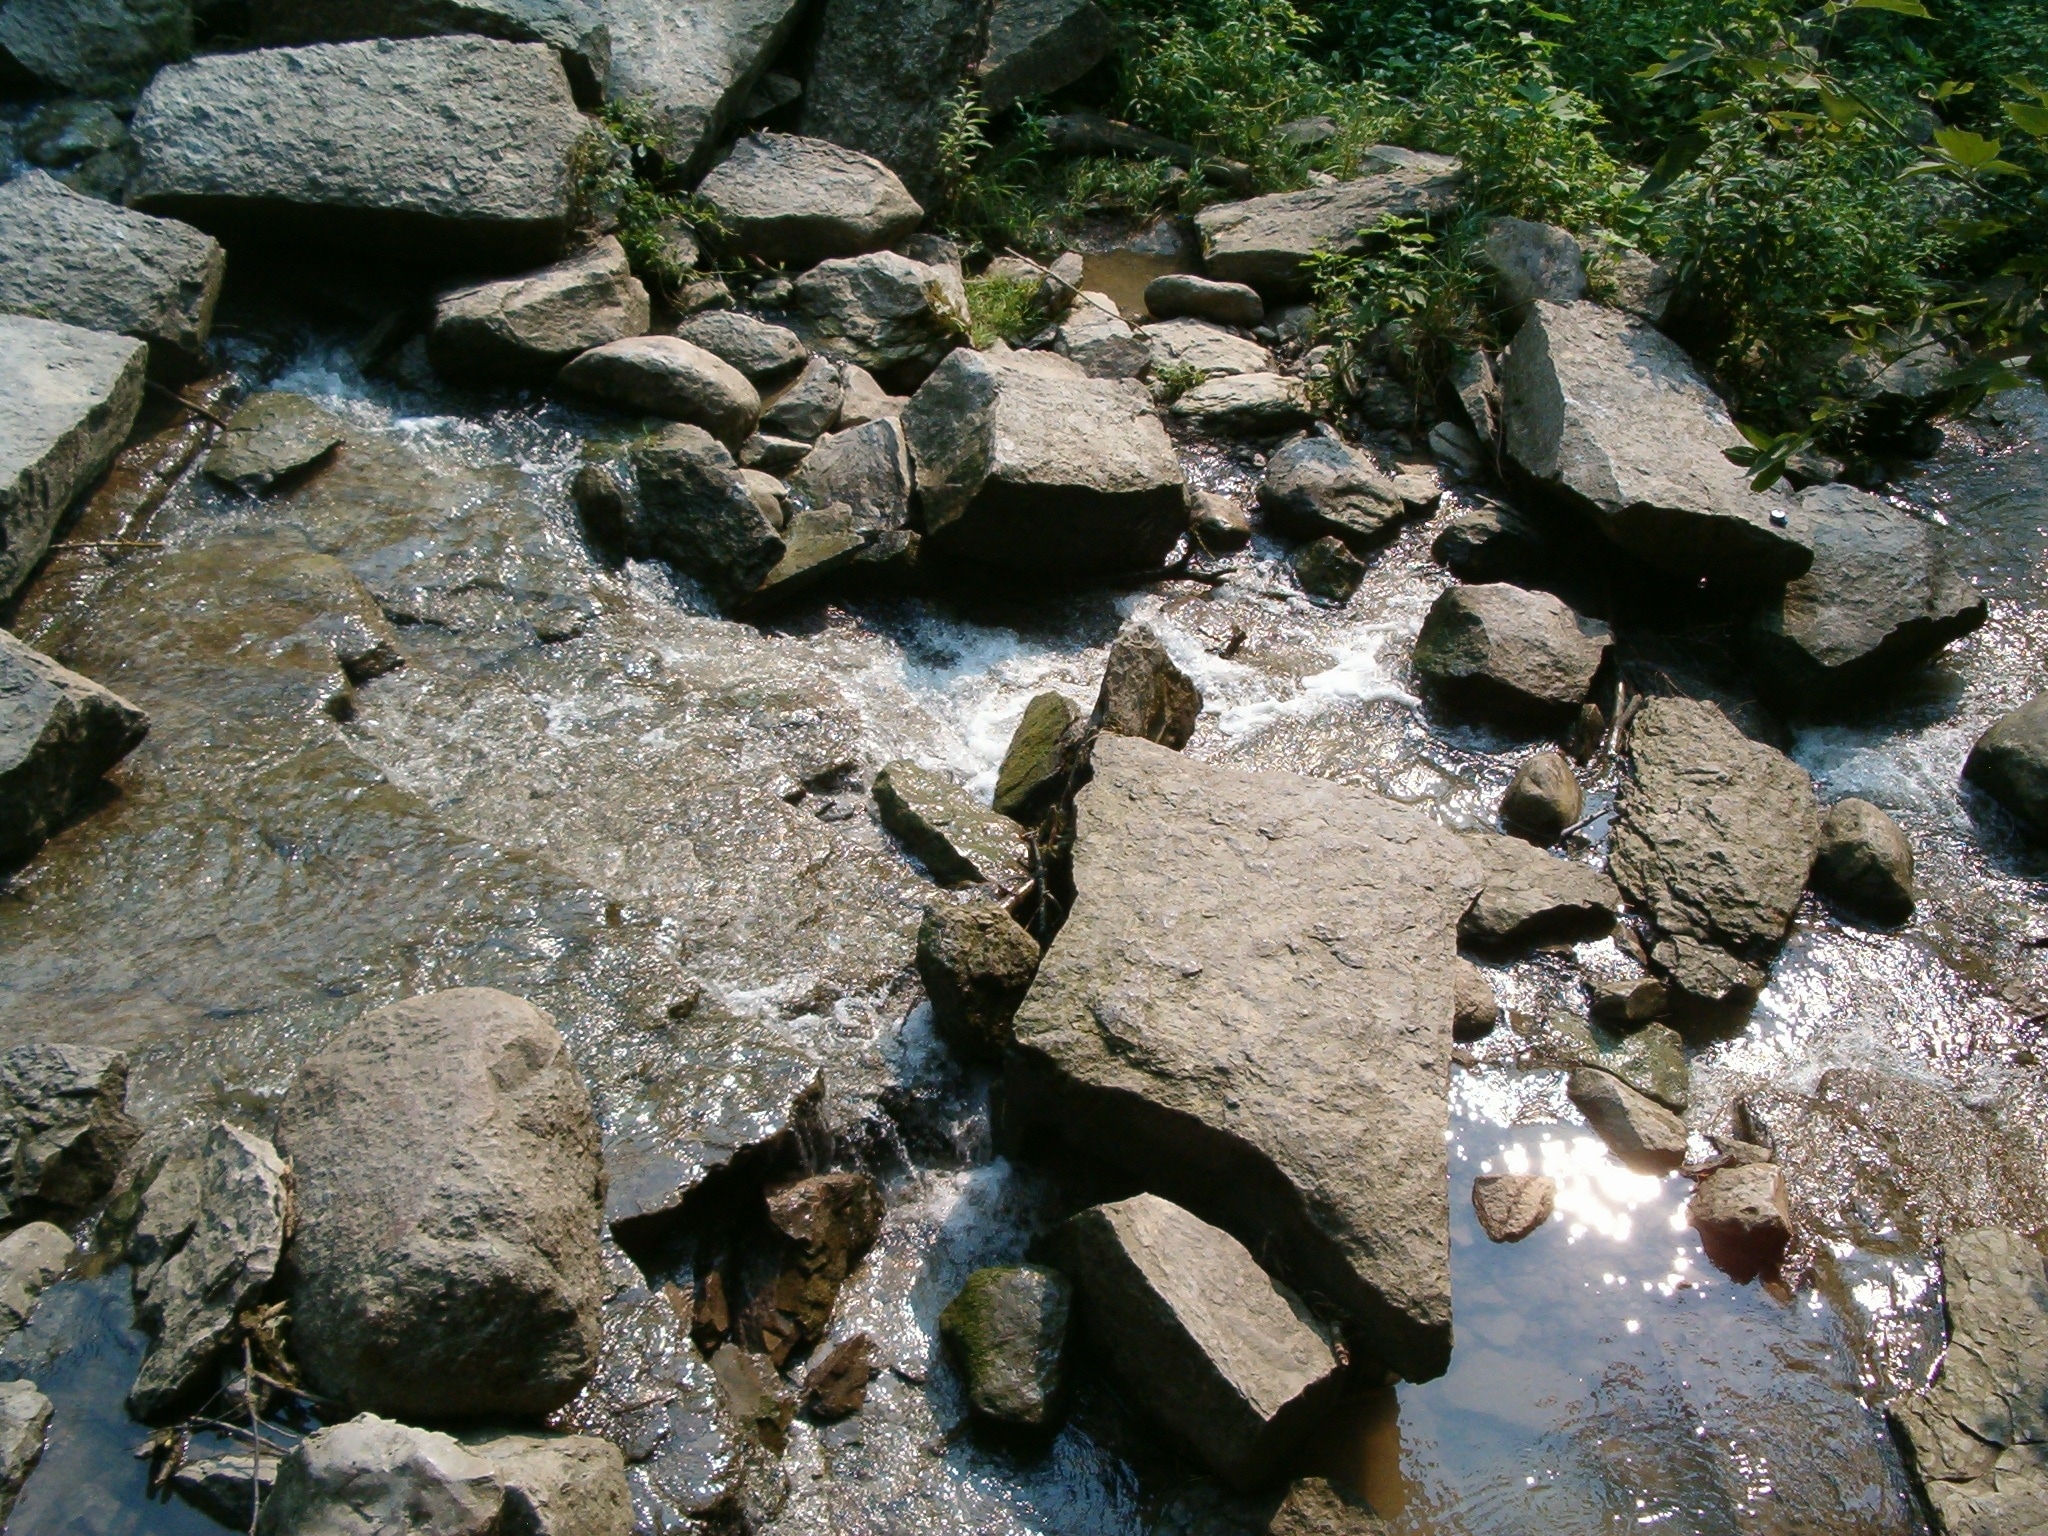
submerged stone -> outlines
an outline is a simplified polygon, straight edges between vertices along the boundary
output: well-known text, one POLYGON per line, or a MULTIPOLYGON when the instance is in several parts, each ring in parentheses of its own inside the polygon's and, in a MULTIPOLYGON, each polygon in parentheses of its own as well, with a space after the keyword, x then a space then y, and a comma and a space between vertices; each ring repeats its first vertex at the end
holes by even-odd
POLYGON ((251 396, 238 407, 203 464, 207 475, 252 495, 270 492, 283 480, 320 462, 348 439, 346 423, 302 395, 285 392, 265 392, 251 396))
POLYGON ((1037 1264, 983 1268, 974 1272, 939 1317, 940 1334, 965 1380, 970 1411, 985 1421, 1025 1429, 1045 1429, 1055 1424, 1063 1405, 1066 1383, 1065 1361, 1073 1287, 1060 1272, 1037 1264))
POLYGON ((1444 1075, 1452 1041, 1454 926, 1480 880, 1457 839, 1372 794, 1315 780, 1218 768, 1133 738, 1104 735, 1095 742, 1093 779, 1076 801, 1075 907, 1045 956, 1017 1019, 1006 1075, 1010 1119, 1023 1142, 1079 1158, 1168 1196, 1255 1246, 1288 1284, 1322 1298, 1365 1351, 1417 1381, 1443 1372, 1450 1324, 1444 1075))

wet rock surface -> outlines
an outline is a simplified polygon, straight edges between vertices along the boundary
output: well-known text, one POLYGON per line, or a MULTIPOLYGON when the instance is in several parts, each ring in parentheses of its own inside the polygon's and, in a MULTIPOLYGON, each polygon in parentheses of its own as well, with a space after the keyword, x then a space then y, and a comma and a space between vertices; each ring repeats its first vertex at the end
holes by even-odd
POLYGON ((141 405, 147 350, 143 343, 47 320, 0 314, 0 601, 12 596, 32 573, 65 509, 106 469, 134 424, 141 405))
POLYGON ((997 812, 1029 824, 1063 785, 1073 767, 1083 717, 1080 709, 1062 694, 1048 693, 1033 697, 1024 710, 1003 757, 994 793, 993 807, 997 812))
POLYGON ((1911 915, 1915 902, 1913 851, 1905 834, 1891 817, 1869 802, 1852 797, 1837 802, 1824 815, 1813 874, 1815 886, 1853 909, 1885 922, 1900 922, 1911 915))
POLYGON ((1887 1410, 1903 1437, 1938 1531, 1953 1536, 2033 1529, 2048 1517, 2048 1477, 2042 1473, 2039 1447, 2048 1441, 2048 1413, 2044 1413, 2044 1383, 2048 1383, 2048 1282, 2039 1250, 2022 1234, 1993 1227, 1955 1233, 1943 1252, 1948 1345, 1939 1376, 1925 1393, 1894 1400, 1887 1410))
POLYGON ((219 235, 274 240, 292 235, 374 249, 381 260, 407 256, 430 268, 471 263, 513 268, 551 259, 561 252, 570 222, 570 155, 583 131, 559 56, 551 47, 471 37, 438 37, 399 42, 358 42, 207 56, 160 71, 144 94, 132 127, 141 158, 133 201, 145 211, 171 215, 219 235))
POLYGON ((1592 303, 1561 305, 1538 301, 1506 352, 1500 373, 1506 453, 1523 475, 1587 514, 1610 540, 1655 569, 1686 578, 1707 577, 1760 586, 1801 576, 1813 562, 1812 548, 1783 495, 1752 492, 1746 475, 1721 451, 1742 441, 1724 405, 1675 343, 1644 324, 1592 303))
POLYGON ((110 1190, 141 1128, 126 1113, 128 1062, 123 1054, 96 1047, 65 1045, 25 1045, 0 1056, 0 1170, 0 1195, 10 1216, 35 1211, 74 1212, 86 1209, 110 1190))
POLYGON ((942 885, 981 883, 1014 889, 1025 883, 1023 845, 1016 824, 984 808, 948 779, 908 761, 897 761, 876 772, 874 796, 882 822, 942 885))
POLYGON ((99 331, 130 334, 150 344, 153 372, 178 377, 195 371, 208 338, 225 271, 225 255, 217 241, 176 220, 152 218, 73 191, 42 171, 29 171, 0 188, 0 309, 99 331))
POLYGON ((1501 584, 1449 588, 1433 604, 1415 644, 1414 663, 1423 680, 1454 706, 1513 722, 1554 719, 1575 711, 1587 699, 1612 640, 1605 626, 1582 617, 1554 595, 1501 584))
POLYGON ((920 224, 924 211, 889 167, 872 157, 824 140, 774 133, 758 133, 742 138, 701 183, 697 192, 717 213, 736 250, 771 263, 802 269, 828 259, 857 256, 891 247, 920 224))
POLYGON ((1343 541, 1332 535, 1324 535, 1297 549, 1290 559, 1294 574, 1304 593, 1339 605, 1349 602, 1366 576, 1367 566, 1343 541))
POLYGON ((1096 731, 1153 741, 1176 751, 1186 746, 1194 731, 1202 708, 1202 696, 1192 679, 1175 664, 1156 632, 1140 622, 1122 626, 1110 649, 1090 726, 1096 731))
POLYGON ((1700 1180, 1689 1203, 1688 1220, 1701 1234, 1708 1257, 1740 1283, 1775 1267, 1792 1238, 1792 1220, 1782 1171, 1772 1162, 1750 1162, 1719 1168, 1700 1180))
POLYGON ((205 473, 252 496, 270 492, 282 481, 320 462, 347 440, 345 423, 303 396, 287 392, 261 392, 240 404, 205 460, 205 473))
POLYGON ((323 1394, 354 1405, 432 1419, 513 1418, 547 1413, 572 1398, 595 1371, 599 1336, 598 1235, 604 1180, 587 1093, 550 1018, 523 1001, 488 989, 456 989, 367 1013, 304 1065, 280 1111, 277 1141, 295 1169, 299 1217, 290 1252, 294 1349, 308 1377, 323 1394))
POLYGON ((1607 1071, 1582 1065, 1571 1072, 1567 1090, 1573 1103, 1624 1165, 1641 1172, 1661 1174, 1678 1168, 1685 1159, 1687 1140, 1684 1123, 1677 1115, 1607 1071))
POLYGON ((525 276, 448 290, 437 296, 426 348, 435 370, 453 381, 488 385, 544 378, 582 352, 646 332, 649 322, 649 298, 616 238, 606 236, 578 255, 525 276))
POLYGON ((1964 763, 1963 777, 1995 800, 2036 836, 2048 837, 2048 695, 2041 696, 1998 718, 1977 740, 1964 763))
POLYGON ((1009 1038, 1009 1025, 1038 967, 1040 946, 999 903, 974 900, 958 905, 937 902, 928 908, 919 930, 916 964, 933 1009, 933 1025, 962 1055, 998 1061, 1009 1038))
POLYGON ((1397 488, 1368 455, 1332 436, 1313 432, 1282 445, 1269 460, 1258 490, 1259 510, 1278 527, 1297 536, 1312 539, 1327 535, 1338 537, 1361 551, 1383 541, 1407 513, 1397 488))
POLYGON ((1499 1174, 1478 1176, 1473 1183, 1472 1203, 1483 1231, 1491 1241, 1499 1243, 1518 1242, 1540 1229, 1553 1214, 1556 1191, 1555 1181, 1544 1175, 1499 1174))
POLYGON ((1527 758, 1517 769, 1501 802, 1501 822, 1505 829, 1539 846, 1549 846, 1582 818, 1586 796, 1568 759, 1561 753, 1547 750, 1527 758))
POLYGON ((1819 846, 1819 813, 1807 773, 1777 751, 1740 734, 1716 705, 1662 696, 1648 700, 1629 732, 1632 771, 1619 796, 1609 869, 1621 888, 1670 938, 1754 957, 1780 942, 1789 929, 1819 846))
POLYGON ((964 1379, 971 1410, 984 1421, 1025 1430, 1049 1429, 1056 1423, 1066 1395, 1066 1355, 1073 1296, 1071 1283, 1058 1271, 1038 1264, 981 1268, 973 1273, 939 1318, 941 1335, 964 1379))
POLYGON ((1621 899, 1615 883, 1600 871, 1530 846, 1520 838, 1480 832, 1465 834, 1465 843, 1482 873, 1482 889, 1458 921, 1459 940, 1483 947, 1501 948, 1552 940, 1598 937, 1614 925, 1621 899))
POLYGON ((1290 1484, 1263 1528, 1265 1536, 1382 1536, 1387 1529, 1367 1501, 1351 1491, 1321 1477, 1299 1478, 1290 1484))
POLYGON ((1440 1086, 1452 1020, 1453 924, 1479 883, 1471 862, 1446 835, 1373 796, 1314 781, 1206 767, 1146 742, 1104 735, 1096 741, 1093 780, 1078 799, 1074 875, 1078 898, 1017 1016, 1006 1081, 1017 1126, 1049 1147, 1109 1163, 1268 1252, 1281 1278, 1325 1297, 1369 1349, 1414 1380, 1441 1372, 1448 1349, 1447 1205, 1441 1168, 1444 1103, 1440 1086), (1218 1080, 1186 1069, 1222 1051, 1246 1064, 1218 1080), (1256 853, 1236 829, 1259 827, 1256 853))
POLYGON ((963 351, 950 358, 914 396, 902 419, 921 497, 927 543, 936 554, 972 564, 1073 579, 1142 569, 1163 559, 1184 531, 1187 517, 1182 469, 1143 389, 1134 383, 1091 380, 1058 359, 989 356, 963 351))
POLYGON ((1276 1287, 1238 1240, 1156 1195, 1142 1195, 1114 1204, 1093 1207, 1069 1220, 1046 1245, 1076 1286, 1083 1328, 1133 1396, 1231 1485, 1257 1486, 1304 1428, 1339 1364, 1327 1340, 1307 1319, 1299 1302, 1276 1287))
POLYGON ((16 1380, 0 1384, 0 1520, 6 1520, 25 1482, 42 1455, 53 1406, 32 1381, 16 1380))
POLYGON ((0 866, 27 858, 91 801, 104 775, 133 750, 148 732, 148 717, 124 699, 0 632, 0 794, 0 866))

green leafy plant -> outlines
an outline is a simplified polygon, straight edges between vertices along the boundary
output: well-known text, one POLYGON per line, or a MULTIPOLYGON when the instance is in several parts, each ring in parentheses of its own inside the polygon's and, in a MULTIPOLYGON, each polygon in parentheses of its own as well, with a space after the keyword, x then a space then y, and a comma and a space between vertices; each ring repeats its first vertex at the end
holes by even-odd
POLYGON ((1202 369, 1186 363, 1169 362, 1155 365, 1151 372, 1154 397, 1163 405, 1171 404, 1187 392, 1206 381, 1208 374, 1202 369))
POLYGON ((1332 378, 1342 381, 1374 367, 1384 367, 1412 386, 1419 399, 1430 399, 1453 372, 1460 353, 1494 338, 1483 302, 1487 286, 1476 261, 1477 231, 1470 219, 1458 222, 1439 237, 1420 219, 1389 216, 1376 228, 1374 246, 1361 254, 1322 252, 1309 263, 1320 329, 1336 349, 1332 378))
POLYGON ((645 99, 631 98, 607 103, 600 118, 585 133, 571 154, 572 200, 580 223, 611 221, 636 273, 656 288, 670 293, 688 280, 690 269, 678 258, 679 234, 715 247, 726 233, 713 207, 683 189, 673 158, 673 142, 665 126, 645 99))
POLYGON ((1012 343, 1039 329, 1044 324, 1044 315, 1037 302, 1037 282, 998 275, 969 278, 965 284, 970 316, 970 339, 975 348, 985 348, 998 338, 1012 343))

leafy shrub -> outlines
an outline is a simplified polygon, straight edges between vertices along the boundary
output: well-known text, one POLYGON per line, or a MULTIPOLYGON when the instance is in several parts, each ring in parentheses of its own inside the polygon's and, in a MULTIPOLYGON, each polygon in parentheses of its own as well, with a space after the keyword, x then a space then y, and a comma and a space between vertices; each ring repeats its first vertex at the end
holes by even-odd
POLYGON ((1382 367, 1412 386, 1419 401, 1428 401, 1452 375, 1461 352, 1495 339, 1485 304, 1487 285, 1477 260, 1480 221, 1468 215, 1438 237, 1419 219, 1390 217, 1379 226, 1376 246, 1360 254, 1323 253, 1312 259, 1311 270, 1321 330, 1337 348, 1333 378, 1343 381, 1382 367))
POLYGON ((985 348, 998 338, 1013 343, 1038 329, 1045 319, 1036 302, 1037 282, 997 275, 968 279, 965 285, 970 315, 970 339, 975 348, 985 348))

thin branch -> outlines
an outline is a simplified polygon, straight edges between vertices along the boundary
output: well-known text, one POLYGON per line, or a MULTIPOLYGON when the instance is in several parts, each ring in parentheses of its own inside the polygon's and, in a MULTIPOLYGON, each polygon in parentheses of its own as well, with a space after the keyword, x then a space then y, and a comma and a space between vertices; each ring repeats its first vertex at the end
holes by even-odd
POLYGON ((263 1446, 260 1434, 252 1347, 246 1333, 243 1338, 245 1400, 248 1406, 254 1450, 252 1450, 250 1492, 251 1503, 248 1536, 256 1536, 261 1506, 261 1469, 263 1446))
POLYGON ((1020 261, 1038 271, 1045 278, 1119 321, 1123 318, 1120 312, 1105 299, 1062 278, 1045 266, 1007 246, 1001 254, 1020 261))
POLYGON ((230 423, 207 408, 187 399, 181 394, 153 380, 145 380, 145 386, 159 395, 186 410, 198 415, 224 429, 228 428, 230 423))

